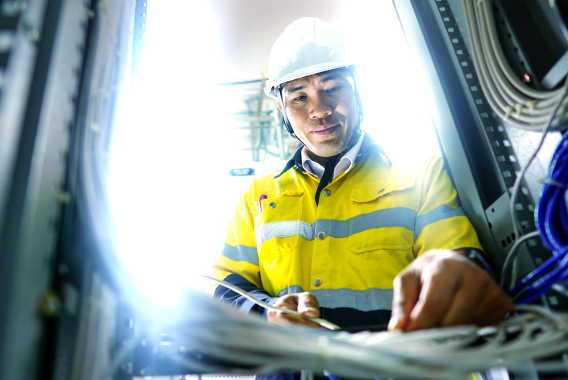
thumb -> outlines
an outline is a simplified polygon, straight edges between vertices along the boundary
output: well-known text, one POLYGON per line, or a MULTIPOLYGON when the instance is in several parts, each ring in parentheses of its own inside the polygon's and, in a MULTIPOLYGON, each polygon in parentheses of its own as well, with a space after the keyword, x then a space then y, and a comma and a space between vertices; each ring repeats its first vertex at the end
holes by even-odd
POLYGON ((303 314, 308 317, 312 317, 316 318, 320 316, 319 308, 319 304, 316 297, 312 294, 306 292, 299 294, 298 301, 298 307, 297 311, 303 314))
POLYGON ((393 298, 391 318, 388 325, 389 330, 405 329, 410 319, 410 315, 419 298, 421 284, 419 276, 415 273, 409 270, 410 271, 405 271, 396 277, 393 284, 393 298))

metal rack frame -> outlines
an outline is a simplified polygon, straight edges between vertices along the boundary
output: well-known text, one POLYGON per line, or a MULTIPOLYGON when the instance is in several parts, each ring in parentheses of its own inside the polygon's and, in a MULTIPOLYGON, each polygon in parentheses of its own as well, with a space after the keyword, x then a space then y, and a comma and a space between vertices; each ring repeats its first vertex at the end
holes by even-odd
POLYGON ((0 297, 0 378, 35 378, 43 374, 48 359, 47 334, 53 317, 59 312, 60 304, 56 294, 51 291, 58 234, 60 230, 61 207, 70 199, 63 189, 65 180, 72 125, 75 119, 89 15, 87 2, 68 0, 29 1, 7 0, 1 3, 0 28, 9 30, 13 38, 5 61, 4 78, 0 95, 0 152, 0 297))

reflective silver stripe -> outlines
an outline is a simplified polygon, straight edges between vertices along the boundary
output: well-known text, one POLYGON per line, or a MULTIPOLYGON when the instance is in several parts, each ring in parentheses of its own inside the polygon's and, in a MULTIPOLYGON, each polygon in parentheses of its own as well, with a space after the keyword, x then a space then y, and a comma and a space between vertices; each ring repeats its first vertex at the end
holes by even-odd
POLYGON ((300 221, 299 230, 299 235, 303 237, 305 239, 309 241, 310 241, 314 240, 315 236, 315 223, 310 224, 300 221))
POLYGON ((282 289, 279 293, 278 291, 277 297, 280 297, 289 294, 297 293, 301 293, 305 291, 298 285, 292 285, 282 289))
POLYGON ((392 307, 393 289, 385 289, 373 288, 362 291, 342 288, 344 289, 323 289, 311 290, 311 293, 315 295, 321 307, 330 308, 350 308, 362 311, 391 310, 392 307))
POLYGON ((415 232, 414 239, 416 240, 423 228, 432 223, 442 220, 457 216, 465 216, 465 214, 461 208, 461 207, 454 209, 446 204, 442 204, 430 212, 426 214, 422 215, 418 215, 416 219, 415 232))
POLYGON ((413 230, 416 215, 416 211, 408 208, 400 207, 384 209, 365 214, 359 215, 344 221, 321 219, 316 222, 316 234, 321 231, 325 232, 327 236, 338 238, 344 238, 370 229, 388 227, 401 227, 413 230))
POLYGON ((310 241, 315 238, 314 227, 315 223, 310 224, 297 220, 292 221, 284 221, 268 223, 261 226, 256 233, 257 246, 275 237, 289 237, 299 235, 310 241))
POLYGON ((244 261, 257 266, 259 265, 259 261, 256 247, 250 247, 242 245, 232 246, 225 243, 221 255, 229 258, 234 261, 244 261))
POLYGON ((313 240, 318 232, 324 231, 327 236, 337 238, 344 238, 370 229, 386 227, 401 227, 413 230, 415 223, 416 215, 416 211, 408 208, 400 207, 380 210, 369 213, 356 216, 346 220, 342 220, 318 219, 316 222, 309 224, 302 221, 285 221, 268 223, 261 226, 257 231, 256 235, 257 245, 276 237, 289 237, 298 235, 309 241, 313 240))

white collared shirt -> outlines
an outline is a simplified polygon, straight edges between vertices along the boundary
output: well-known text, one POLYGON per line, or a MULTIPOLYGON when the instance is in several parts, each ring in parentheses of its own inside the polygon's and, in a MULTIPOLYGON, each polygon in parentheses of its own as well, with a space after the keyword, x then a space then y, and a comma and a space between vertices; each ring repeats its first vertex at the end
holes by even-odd
MULTIPOLYGON (((355 160, 359 152, 365 133, 363 130, 357 142, 339 161, 336 165, 334 171, 333 180, 342 173, 346 173, 350 171, 354 165, 355 160)), ((305 147, 301 150, 302 164, 303 168, 309 173, 321 179, 325 171, 324 167, 310 158, 305 147)))

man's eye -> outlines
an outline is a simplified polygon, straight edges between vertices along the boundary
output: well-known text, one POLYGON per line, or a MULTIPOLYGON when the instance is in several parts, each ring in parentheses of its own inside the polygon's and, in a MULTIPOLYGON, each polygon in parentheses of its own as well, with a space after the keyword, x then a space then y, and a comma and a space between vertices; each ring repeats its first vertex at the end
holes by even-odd
POLYGON ((327 91, 327 92, 332 93, 339 91, 344 87, 342 86, 336 86, 329 88, 327 91))
POLYGON ((301 96, 296 97, 292 100, 295 101, 302 101, 306 99, 307 97, 305 95, 301 95, 301 96))

